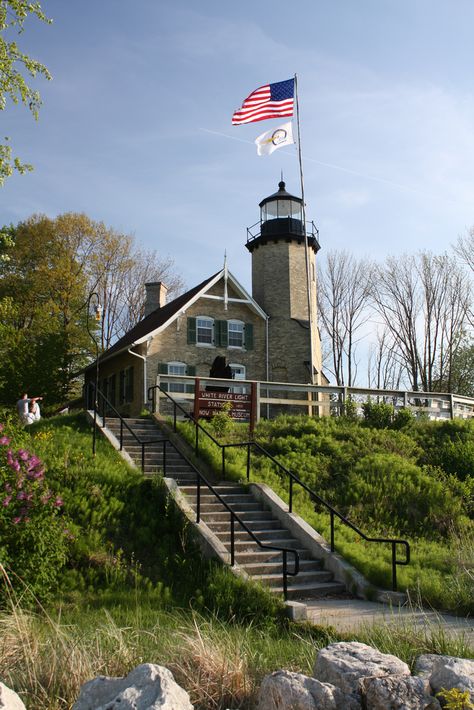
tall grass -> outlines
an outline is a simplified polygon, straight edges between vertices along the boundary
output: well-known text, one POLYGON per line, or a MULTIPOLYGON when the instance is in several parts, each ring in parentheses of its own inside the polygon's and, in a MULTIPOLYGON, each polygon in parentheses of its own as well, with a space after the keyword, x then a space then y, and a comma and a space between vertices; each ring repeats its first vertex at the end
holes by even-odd
POLYGON ((265 675, 282 668, 311 676, 318 649, 339 640, 358 640, 404 659, 412 668, 417 656, 423 653, 441 653, 470 658, 474 650, 461 638, 450 638, 442 625, 432 625, 430 629, 412 628, 402 624, 375 625, 353 634, 337 634, 334 629, 288 623, 268 626, 224 622, 214 615, 179 608, 163 609, 150 594, 137 590, 136 593, 116 593, 100 603, 93 596, 85 597, 73 604, 33 611, 23 609, 18 599, 11 597, 9 608, 0 614, 0 676, 4 683, 19 693, 29 710, 63 710, 71 708, 77 698, 82 684, 98 675, 125 676, 139 663, 150 662, 168 667, 179 684, 186 689, 196 710, 223 710, 227 708, 254 709, 259 686, 265 675))

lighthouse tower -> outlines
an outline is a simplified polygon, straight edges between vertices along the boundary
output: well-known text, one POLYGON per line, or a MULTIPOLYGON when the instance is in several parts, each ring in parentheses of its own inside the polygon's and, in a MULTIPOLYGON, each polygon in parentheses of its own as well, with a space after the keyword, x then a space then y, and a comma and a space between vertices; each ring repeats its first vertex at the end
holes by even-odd
POLYGON ((315 256, 319 249, 317 230, 312 222, 308 226, 303 223, 303 203, 301 198, 293 196, 286 191, 285 183, 281 180, 278 191, 260 202, 260 222, 247 229, 247 248, 252 256, 252 296, 269 316, 268 329, 269 380, 277 382, 287 382, 321 384, 321 349, 317 319, 316 284, 316 269, 315 256))

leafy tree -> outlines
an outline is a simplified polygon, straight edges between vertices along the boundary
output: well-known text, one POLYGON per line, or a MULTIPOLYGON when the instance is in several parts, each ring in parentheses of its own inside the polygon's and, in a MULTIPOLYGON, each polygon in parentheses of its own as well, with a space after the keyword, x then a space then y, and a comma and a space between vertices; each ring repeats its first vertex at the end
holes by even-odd
POLYGON ((451 366, 451 376, 450 381, 442 377, 433 384, 436 391, 447 392, 453 392, 459 395, 474 397, 474 339, 466 335, 460 339, 459 345, 453 354, 451 366))
POLYGON ((77 386, 74 376, 95 354, 95 346, 87 330, 87 303, 91 293, 96 292, 104 310, 103 329, 90 319, 89 328, 96 328, 100 351, 106 348, 139 320, 143 312, 144 295, 143 280, 165 280, 175 292, 181 285, 181 279, 174 274, 170 260, 160 260, 154 252, 145 252, 137 248, 131 236, 120 234, 83 214, 67 213, 52 219, 38 214, 6 231, 9 246, 5 248, 5 259, 0 261, 0 355, 3 364, 0 376, 0 400, 11 401, 17 398, 19 392, 34 389, 36 393, 46 394, 50 402, 58 403, 76 394, 77 386))
MULTIPOLYGON (((46 23, 51 22, 42 11, 40 2, 30 2, 26 0, 0 0, 0 110, 5 110, 8 100, 16 104, 20 102, 27 106, 35 119, 37 119, 41 101, 40 94, 27 83, 28 77, 35 78, 38 74, 50 81, 51 76, 46 67, 37 60, 20 50, 16 40, 10 38, 12 33, 23 34, 25 21, 31 15, 46 23)), ((0 144, 0 187, 15 170, 22 173, 33 168, 30 164, 22 163, 18 157, 13 157, 9 139, 5 137, 5 143, 0 144)))
POLYGON ((6 251, 14 245, 15 229, 14 225, 4 226, 5 227, 0 228, 0 262, 9 260, 9 257, 6 251))
POLYGON ((16 398, 21 390, 34 389, 48 394, 49 402, 60 402, 71 394, 71 381, 74 372, 86 362, 91 343, 86 328, 85 305, 88 293, 88 282, 84 267, 72 247, 78 232, 87 232, 91 226, 86 218, 72 220, 60 218, 53 220, 43 217, 33 217, 17 226, 14 246, 7 251, 10 260, 3 262, 0 272, 0 303, 3 310, 3 329, 5 337, 0 347, 3 357, 2 376, 5 380, 1 390, 2 398, 8 401, 16 398))

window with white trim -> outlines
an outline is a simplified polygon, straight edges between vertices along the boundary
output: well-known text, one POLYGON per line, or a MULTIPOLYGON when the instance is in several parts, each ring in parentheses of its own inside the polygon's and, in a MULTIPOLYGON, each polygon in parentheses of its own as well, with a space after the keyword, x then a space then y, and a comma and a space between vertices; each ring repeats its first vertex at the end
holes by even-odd
POLYGON ((242 321, 234 320, 228 320, 228 347, 237 348, 244 348, 244 324, 242 321))
MULTIPOLYGON (((177 361, 167 362, 168 370, 168 375, 186 375, 186 364, 182 362, 177 361)), ((169 392, 185 392, 185 384, 183 383, 171 382, 169 385, 169 392)))
MULTIPOLYGON (((232 372, 232 376, 234 380, 246 380, 246 368, 244 365, 233 363, 229 363, 232 372)), ((232 392, 239 394, 246 393, 246 386, 232 386, 232 392)))
POLYGON ((204 316, 197 316, 196 321, 196 343, 202 345, 214 345, 214 319, 204 316))

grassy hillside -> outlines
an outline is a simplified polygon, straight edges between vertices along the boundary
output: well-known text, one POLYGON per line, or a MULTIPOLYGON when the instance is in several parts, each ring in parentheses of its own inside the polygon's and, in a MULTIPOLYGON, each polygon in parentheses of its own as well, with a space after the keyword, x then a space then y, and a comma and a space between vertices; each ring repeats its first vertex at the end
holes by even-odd
MULTIPOLYGON (((369 629, 363 634, 344 636, 333 629, 290 624, 283 616, 281 604, 256 585, 244 584, 217 565, 204 562, 197 553, 188 524, 167 500, 159 481, 145 480, 140 473, 127 467, 108 443, 99 438, 96 458, 91 456, 91 431, 82 415, 46 420, 26 431, 4 416, 0 438, 0 472, 3 489, 0 513, 0 560, 3 570, 0 616, 0 678, 20 694, 27 707, 36 710, 62 710, 72 707, 82 683, 99 674, 124 675, 140 662, 149 661, 169 666, 180 684, 187 689, 197 710, 236 708, 251 710, 262 676, 282 667, 310 674, 318 648, 345 638, 360 640, 397 655, 412 665, 416 656, 424 652, 470 657, 473 651, 461 640, 448 639, 441 627, 430 634, 408 630, 369 629), (19 499, 12 497, 13 488, 26 494, 19 499)), ((237 453, 233 473, 238 476, 239 461, 237 453)), ((290 422, 294 434, 296 423, 290 422)))
MULTIPOLYGON (((103 439, 98 438, 96 457, 91 453, 91 432, 84 416, 79 414, 45 420, 27 429, 19 428, 13 420, 5 419, 0 437, 0 472, 5 490, 0 509, 0 561, 8 571, 11 585, 27 599, 27 591, 42 603, 58 593, 75 595, 90 592, 95 595, 132 589, 149 592, 157 603, 190 605, 197 609, 208 608, 223 616, 246 615, 260 608, 266 609, 270 616, 277 614, 282 605, 261 588, 251 589, 217 564, 202 559, 191 533, 191 527, 175 506, 170 504, 160 478, 145 479, 140 472, 127 466, 116 451, 103 439), (28 499, 17 501, 17 492, 28 499), (38 478, 34 477, 37 470, 42 473, 38 478)), ((2 594, 4 599, 9 586, 4 586, 2 594)))
MULTIPOLYGON (((374 404, 369 421, 354 420, 350 417, 313 419, 306 417, 282 416, 273 421, 262 421, 256 429, 255 438, 277 459, 370 536, 406 538, 413 549, 410 566, 398 568, 399 589, 408 589, 413 597, 438 609, 465 614, 474 612, 474 526, 473 522, 474 464, 474 421, 418 422, 409 417, 403 418, 403 426, 396 420, 377 419, 374 404)), ((389 546, 366 543, 348 528, 338 522, 336 533, 336 549, 361 570, 374 585, 391 588, 391 551, 389 546)), ((288 481, 268 459, 253 454, 251 480, 268 483, 283 499, 288 500, 288 481)), ((324 507, 312 504, 304 490, 295 488, 295 510, 329 540, 329 517, 324 507)), ((236 480, 245 480, 246 451, 233 448, 227 451, 227 473, 236 480)), ((201 436, 202 453, 219 471, 221 463, 221 454, 215 445, 201 436)), ((179 431, 193 442, 192 425, 182 424, 179 431)), ((229 426, 227 436, 238 438, 238 428, 229 426)), ((222 434, 222 422, 216 424, 222 434)), ((211 423, 212 434, 217 428, 211 423)))

